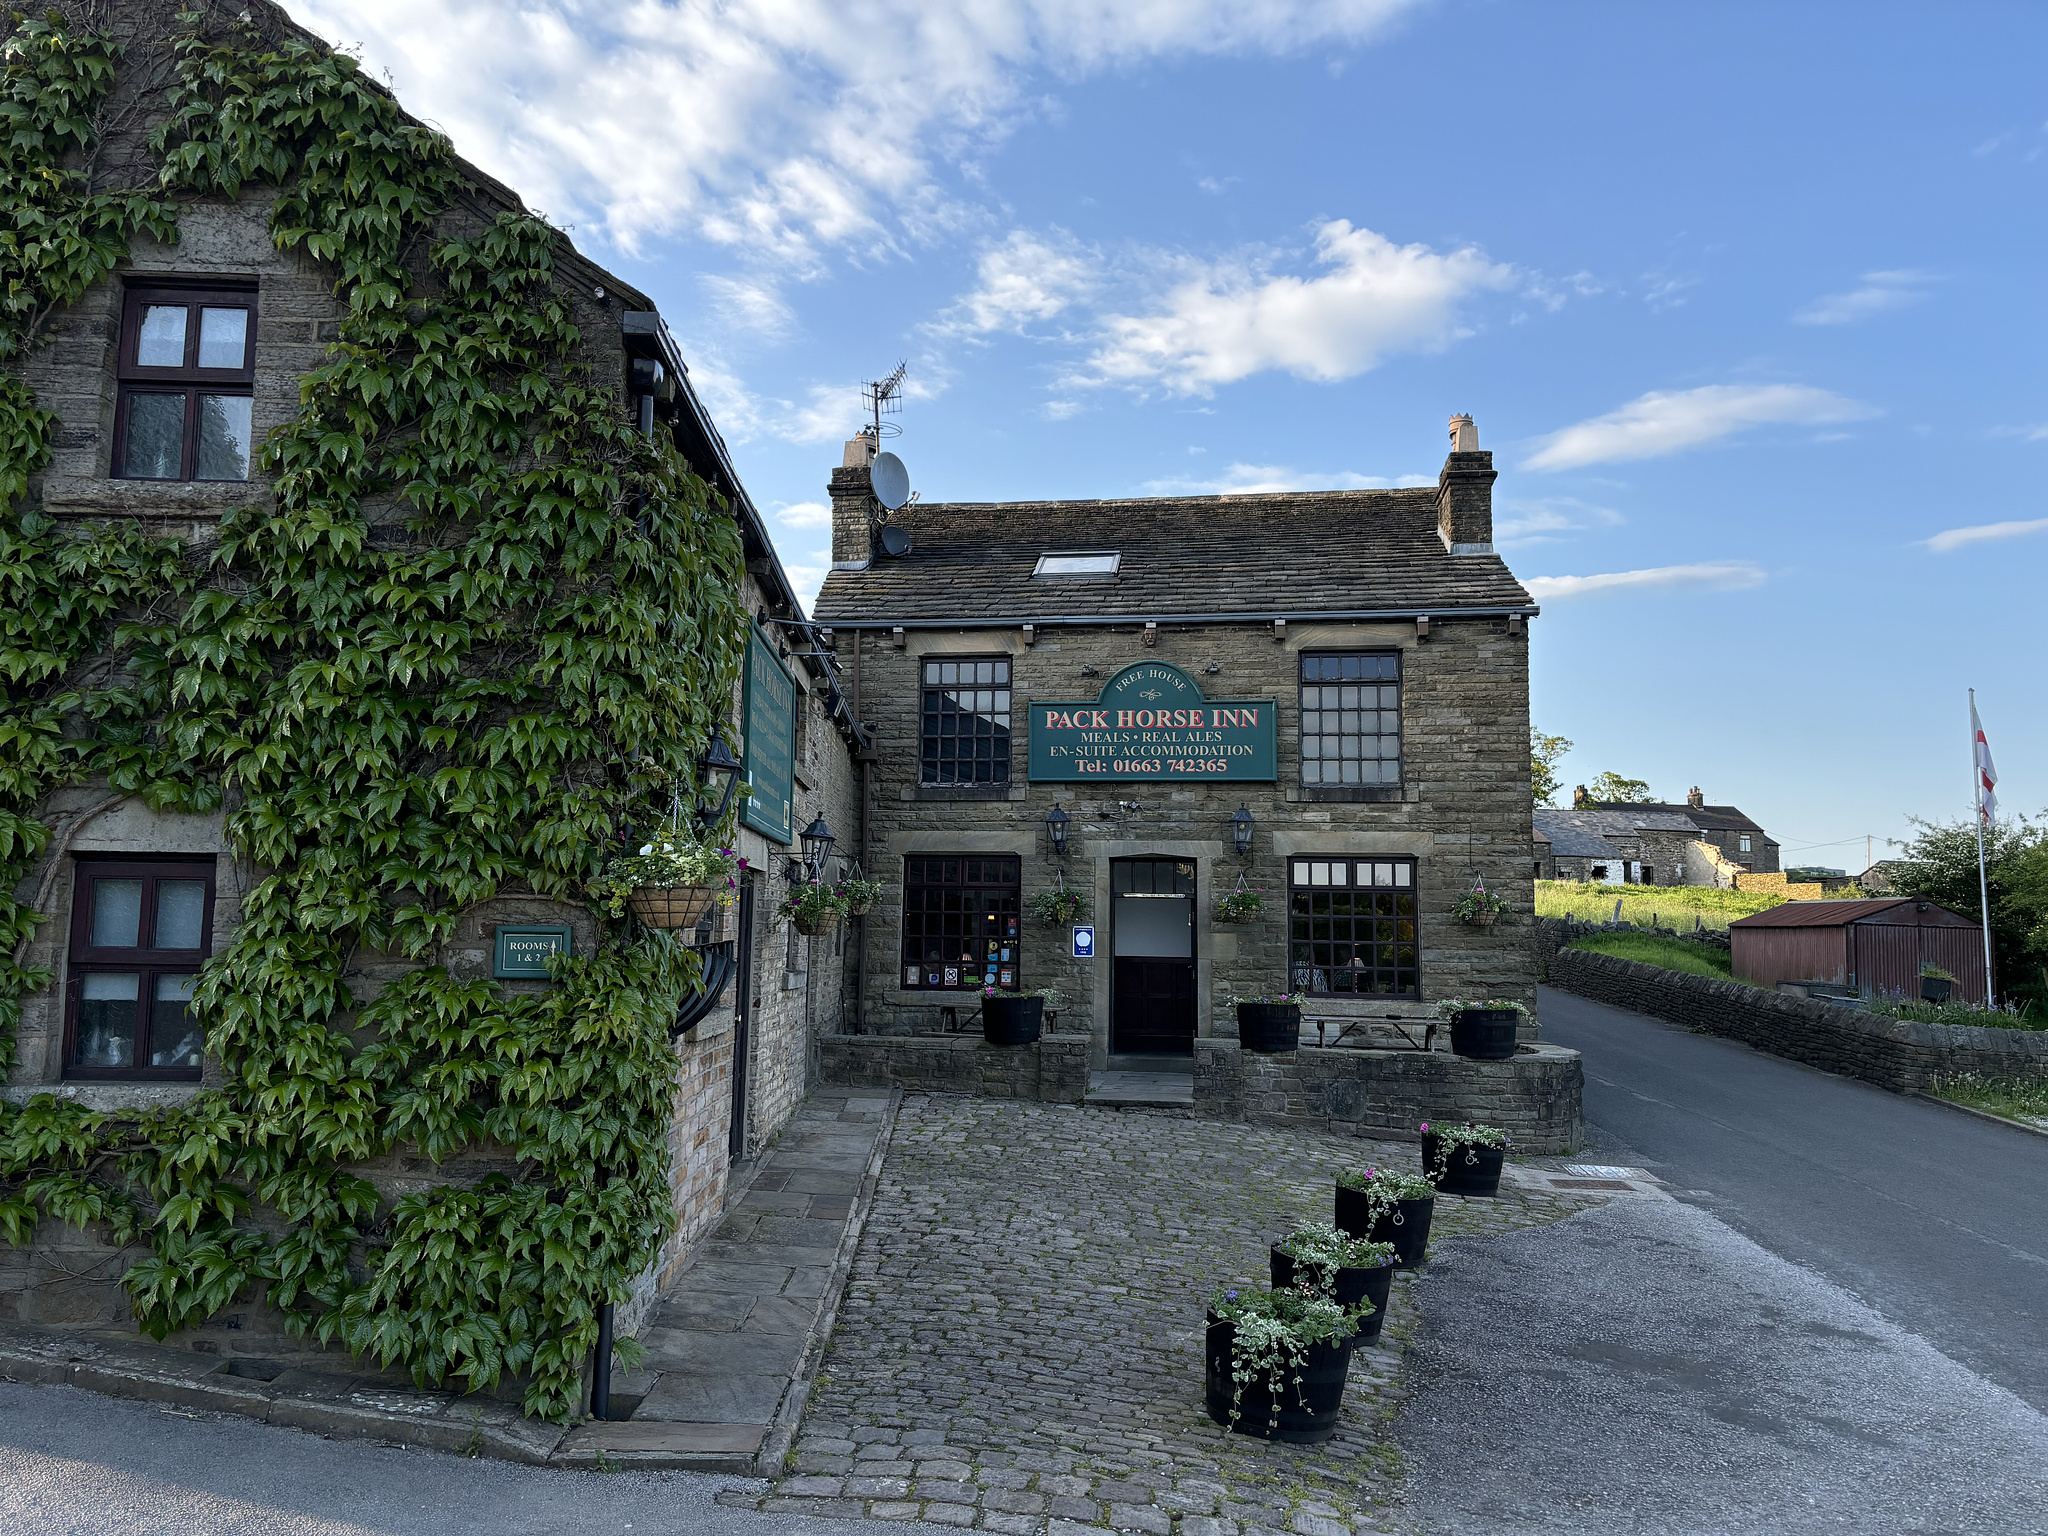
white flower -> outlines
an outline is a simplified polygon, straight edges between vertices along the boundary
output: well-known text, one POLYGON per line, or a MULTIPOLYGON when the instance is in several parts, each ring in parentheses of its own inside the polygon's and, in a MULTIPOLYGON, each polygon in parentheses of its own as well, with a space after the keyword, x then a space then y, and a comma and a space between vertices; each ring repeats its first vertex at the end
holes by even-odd
POLYGON ((639 851, 640 856, 644 857, 652 854, 654 846, 650 845, 643 845, 639 851))

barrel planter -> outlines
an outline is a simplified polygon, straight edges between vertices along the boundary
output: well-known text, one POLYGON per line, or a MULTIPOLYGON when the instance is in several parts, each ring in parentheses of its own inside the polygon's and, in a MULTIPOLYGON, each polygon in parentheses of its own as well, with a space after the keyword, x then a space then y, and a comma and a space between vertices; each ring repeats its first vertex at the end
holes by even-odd
MULTIPOLYGON (((1353 1335, 1353 1344, 1371 1343, 1379 1337, 1385 1316, 1395 1265, 1389 1264, 1370 1268, 1339 1267, 1331 1295, 1339 1305, 1349 1309, 1363 1300, 1369 1302, 1374 1309, 1353 1335)), ((1276 1289, 1292 1289, 1305 1279, 1312 1282, 1317 1272, 1274 1246, 1270 1250, 1271 1284, 1276 1289)))
POLYGON ((1280 1400, 1276 1406, 1262 1373, 1245 1386, 1235 1405, 1239 1414, 1234 1425, 1231 1420, 1234 1384, 1231 1372, 1231 1352, 1235 1331, 1233 1322, 1209 1313, 1206 1348, 1206 1407, 1213 1422, 1249 1436, 1295 1444, 1318 1444, 1330 1440, 1336 1431, 1353 1343, 1349 1341, 1310 1344, 1298 1385, 1291 1370, 1283 1372, 1280 1400))
POLYGON ((1299 1047, 1301 1012, 1299 1004, 1239 1003, 1236 1009, 1241 1049, 1269 1053, 1296 1051, 1299 1047))
POLYGON ((1517 1052, 1517 1032, 1520 1016, 1514 1009, 1473 1008, 1461 1010, 1453 1017, 1451 1031, 1452 1051, 1459 1056, 1476 1059, 1499 1060, 1512 1058, 1517 1052))
POLYGON ((1029 1044, 1040 1040, 1044 998, 1036 995, 1011 997, 994 996, 985 998, 982 1007, 984 1037, 989 1044, 1008 1046, 1029 1044))
POLYGON ((675 885, 671 886, 641 886, 633 889, 627 901, 635 917, 646 927, 668 930, 693 930, 706 914, 715 910, 729 893, 726 886, 675 885))
POLYGON ((1425 1177, 1443 1192, 1468 1196, 1493 1196, 1497 1194, 1505 1158, 1505 1148, 1452 1144, 1445 1151, 1443 1139, 1432 1131, 1422 1137, 1422 1157, 1425 1177), (1443 1173, 1439 1178, 1440 1157, 1443 1173))
POLYGON ((1349 1237, 1394 1244, 1396 1268, 1412 1269, 1424 1260, 1433 1216, 1434 1197, 1394 1201, 1393 1207, 1376 1219, 1372 1217, 1366 1192, 1336 1185, 1335 1225, 1349 1237))

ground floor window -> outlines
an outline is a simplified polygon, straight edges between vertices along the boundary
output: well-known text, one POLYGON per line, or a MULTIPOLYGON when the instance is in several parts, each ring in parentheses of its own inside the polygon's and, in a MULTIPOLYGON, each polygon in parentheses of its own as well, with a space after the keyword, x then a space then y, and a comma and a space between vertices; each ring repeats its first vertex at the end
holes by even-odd
POLYGON ((1419 997, 1419 963, 1414 860, 1404 859, 1307 856, 1290 860, 1290 988, 1316 996, 1419 997))
POLYGON ((1020 987, 1020 860, 1014 856, 912 856, 906 859, 902 930, 901 978, 904 988, 926 990, 968 990, 990 985, 1020 987))
POLYGON ((73 1078, 160 1078, 197 1080, 203 1066, 204 1036, 189 1008, 199 967, 210 949, 214 875, 211 862, 78 861, 68 962, 65 1076, 73 1078))

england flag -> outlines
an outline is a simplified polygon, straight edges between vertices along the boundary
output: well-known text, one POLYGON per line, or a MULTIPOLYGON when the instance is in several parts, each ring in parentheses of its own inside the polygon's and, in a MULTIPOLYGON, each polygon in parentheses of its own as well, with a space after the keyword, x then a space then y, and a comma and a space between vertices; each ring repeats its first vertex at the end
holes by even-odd
POLYGON ((1997 776, 1985 734, 1980 722, 1972 696, 1971 707, 1971 720, 1976 780, 1976 798, 1981 821, 1988 827, 1995 819, 1997 804, 1995 794, 1997 776))

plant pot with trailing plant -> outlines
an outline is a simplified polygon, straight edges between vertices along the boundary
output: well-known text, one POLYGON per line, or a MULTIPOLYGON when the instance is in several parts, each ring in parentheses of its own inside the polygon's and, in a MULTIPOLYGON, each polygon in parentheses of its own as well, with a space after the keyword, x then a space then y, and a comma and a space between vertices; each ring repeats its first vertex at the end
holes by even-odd
POLYGON ((1453 907, 1452 914, 1460 923, 1481 928, 1492 928, 1501 916, 1513 911, 1511 905, 1504 899, 1486 891, 1482 882, 1477 882, 1472 889, 1463 893, 1453 907))
POLYGON ((1338 1174, 1335 1193, 1335 1226, 1350 1238, 1393 1245, 1396 1268, 1413 1268, 1425 1259, 1433 1216, 1435 1187, 1424 1179, 1403 1171, 1369 1167, 1338 1174))
POLYGON ((1924 963, 1919 968, 1920 996, 1923 1001, 1935 1003, 1945 1003, 1950 1000, 1957 979, 1953 974, 1936 965, 1924 963))
POLYGON ((1033 1043, 1041 1037, 1045 1007, 1049 999, 1057 1004, 1056 994, 1050 989, 1008 991, 986 986, 983 990, 982 1016, 985 1041, 991 1044, 1007 1046, 1033 1043))
POLYGON ((1511 1000, 1492 1000, 1473 1002, 1457 999, 1445 999, 1435 1006, 1436 1017, 1450 1021, 1451 1047, 1455 1054, 1472 1059, 1499 1060, 1511 1058, 1517 1054, 1519 1026, 1530 1015, 1524 1004, 1511 1000))
POLYGON ((1392 1242, 1373 1242, 1351 1237, 1329 1223, 1309 1223, 1298 1227, 1270 1249, 1270 1274, 1274 1290, 1299 1290, 1331 1300, 1347 1310, 1372 1309, 1360 1324, 1354 1343, 1369 1343, 1379 1338, 1395 1267, 1395 1250, 1392 1242))
POLYGON ((1088 907, 1087 899, 1082 892, 1061 888, 1037 892, 1031 899, 1030 915, 1034 920, 1055 925, 1061 925, 1076 922, 1086 914, 1088 907))
POLYGON ((1317 1444, 1329 1440, 1336 1430, 1353 1342, 1363 1318, 1360 1309, 1346 1310, 1330 1300, 1292 1290, 1219 1289, 1209 1306, 1206 1345, 1206 1407, 1213 1421, 1237 1433, 1294 1444, 1317 1444))
POLYGON ((1239 887, 1217 900, 1214 919, 1219 922, 1239 924, 1253 922, 1264 913, 1263 888, 1244 886, 1241 882, 1239 887))
POLYGON ((805 883, 793 888, 778 909, 778 916, 790 922, 797 932, 806 936, 814 936, 831 931, 842 922, 846 914, 845 904, 835 891, 818 883, 805 883))
POLYGON ((666 930, 693 930, 704 917, 732 903, 748 862, 730 848, 692 841, 672 829, 655 835, 635 853, 614 858, 590 888, 598 903, 615 918, 629 910, 644 926, 666 930))
POLYGON ((1302 993, 1252 997, 1233 997, 1241 1049, 1266 1053, 1290 1052, 1299 1049, 1302 993))
POLYGON ((1421 1124, 1424 1177, 1440 1191, 1459 1195, 1488 1197, 1496 1195, 1511 1137, 1501 1129, 1473 1124, 1432 1126, 1427 1122, 1421 1124))
POLYGON ((845 916, 850 918, 864 916, 873 910, 883 894, 882 882, 867 880, 856 875, 837 882, 833 893, 839 897, 845 916))

